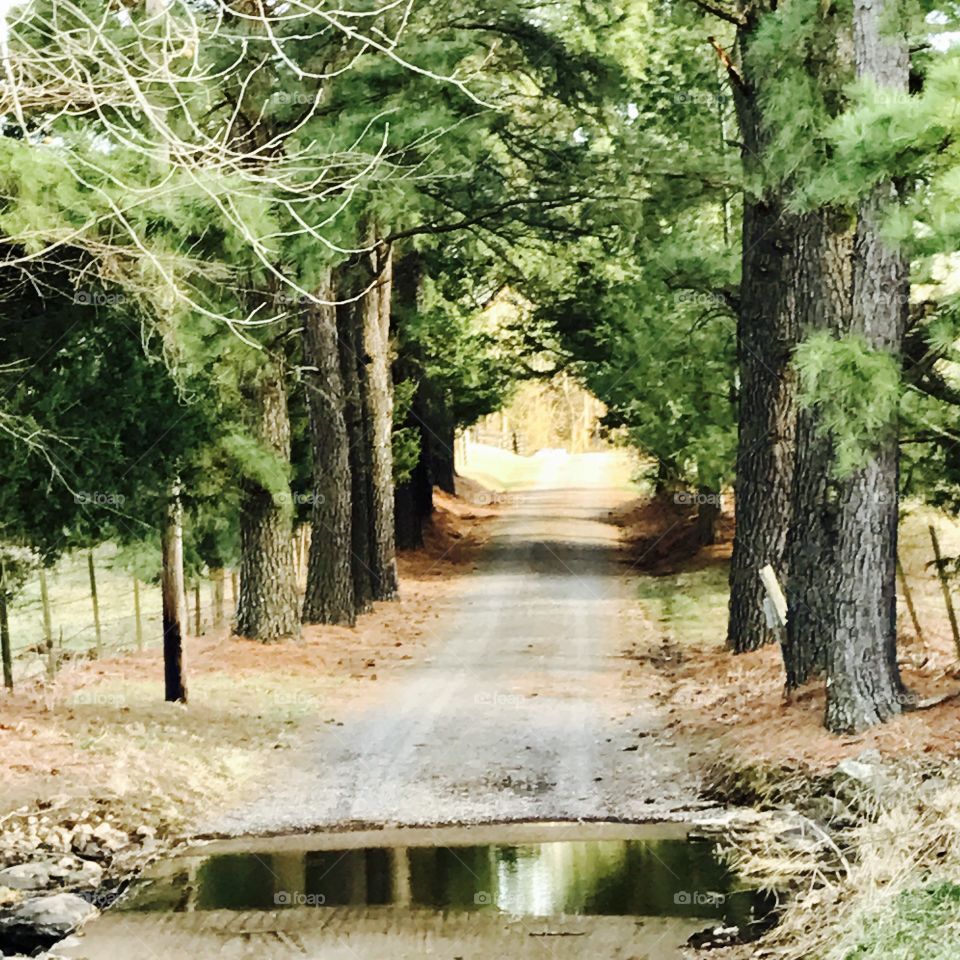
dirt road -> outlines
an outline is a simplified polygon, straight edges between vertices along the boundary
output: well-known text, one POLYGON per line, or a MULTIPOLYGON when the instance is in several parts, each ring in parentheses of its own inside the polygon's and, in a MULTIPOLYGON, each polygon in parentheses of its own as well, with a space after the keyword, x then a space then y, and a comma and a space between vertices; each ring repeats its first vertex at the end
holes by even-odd
MULTIPOLYGON (((652 821, 676 818, 698 802, 689 747, 674 741, 654 699, 637 695, 625 672, 651 670, 622 656, 642 622, 631 596, 631 579, 607 512, 632 496, 616 457, 544 455, 529 489, 510 495, 477 568, 437 618, 426 659, 404 671, 388 672, 352 710, 338 712, 339 726, 319 720, 291 757, 266 771, 258 797, 199 827, 200 834, 235 835, 228 850, 250 853, 268 889, 305 890, 306 860, 275 859, 269 844, 298 843, 296 836, 266 842, 246 835, 353 827, 430 826, 422 831, 380 829, 328 835, 333 845, 399 845, 390 862, 414 862, 404 845, 456 843, 448 824, 490 823, 462 835, 460 843, 607 838, 610 830, 644 830, 635 826, 573 823, 578 820, 652 821), (505 826, 502 821, 569 821, 505 826)), ((414 874, 400 870, 390 883, 390 905, 363 906, 371 853, 357 868, 361 892, 347 903, 316 908, 216 910, 189 891, 202 871, 187 860, 160 866, 183 886, 176 911, 108 912, 60 951, 79 960, 107 960, 135 945, 148 960, 177 954, 250 960, 297 957, 411 960, 432 956, 480 960, 489 956, 677 960, 687 937, 708 921, 677 916, 671 893, 665 915, 574 916, 543 907, 541 916, 525 916, 505 894, 515 865, 509 856, 495 871, 496 911, 433 910, 410 905, 414 874)), ((670 867, 654 851, 652 864, 630 876, 627 886, 642 891, 656 887, 655 873, 671 891, 699 889, 703 872, 670 867)), ((577 855, 559 882, 562 888, 589 882, 592 869, 577 855)), ((527 900, 539 905, 549 884, 539 865, 531 873, 527 900)), ((322 884, 332 885, 351 855, 343 852, 317 875, 322 884)), ((232 864, 228 877, 244 877, 247 866, 232 864)), ((455 862, 472 855, 452 849, 455 862)), ((466 881, 481 883, 472 868, 466 881)))
POLYGON ((529 489, 511 495, 478 567, 451 610, 440 610, 430 658, 402 677, 381 681, 369 706, 339 718, 343 726, 323 724, 305 738, 290 768, 264 782, 259 799, 201 827, 201 833, 273 833, 348 824, 422 824, 529 819, 666 819, 695 801, 696 785, 684 746, 673 743, 652 703, 631 701, 622 680, 625 662, 621 655, 637 622, 630 617, 630 580, 607 511, 628 499, 622 460, 602 453, 573 456, 550 452, 539 455, 536 479, 529 489))

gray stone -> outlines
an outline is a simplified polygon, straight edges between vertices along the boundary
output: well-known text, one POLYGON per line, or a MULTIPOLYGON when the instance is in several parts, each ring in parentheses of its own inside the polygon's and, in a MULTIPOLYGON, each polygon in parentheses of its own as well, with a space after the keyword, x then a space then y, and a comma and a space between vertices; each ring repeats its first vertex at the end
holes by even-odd
POLYGON ((847 805, 837 797, 829 795, 810 798, 802 808, 802 812, 811 819, 821 823, 841 828, 855 824, 855 818, 847 805))
POLYGON ((37 948, 46 949, 81 926, 100 912, 91 903, 72 893, 61 893, 31 898, 0 914, 0 937, 6 949, 34 952, 37 948))
POLYGON ((0 869, 0 887, 5 887, 16 890, 27 891, 44 889, 51 881, 51 868, 49 864, 40 862, 28 862, 0 869))
POLYGON ((92 831, 92 837, 99 845, 107 850, 115 851, 129 844, 129 837, 115 828, 109 823, 103 822, 92 831))
POLYGON ((72 874, 79 880, 92 883, 99 883, 103 875, 103 868, 100 864, 90 861, 81 861, 80 867, 72 874))
POLYGON ((870 764, 856 759, 843 759, 836 767, 837 772, 849 778, 865 784, 871 784, 875 782, 878 776, 878 772, 876 768, 870 764))
POLYGON ((941 792, 949 788, 950 784, 944 777, 933 777, 921 783, 919 790, 920 794, 925 797, 930 798, 934 797, 941 792))
POLYGON ((776 840, 796 851, 810 853, 818 851, 825 843, 824 837, 806 824, 801 824, 778 832, 775 836, 776 840))

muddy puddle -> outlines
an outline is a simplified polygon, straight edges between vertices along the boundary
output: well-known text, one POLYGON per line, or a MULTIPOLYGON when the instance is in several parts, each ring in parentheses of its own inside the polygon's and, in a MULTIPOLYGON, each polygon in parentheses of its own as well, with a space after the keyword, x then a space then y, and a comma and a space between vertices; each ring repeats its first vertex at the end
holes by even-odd
POLYGON ((201 948, 213 956, 421 957, 432 953, 461 957, 498 955, 565 956, 646 956, 652 960, 673 957, 692 933, 718 927, 748 929, 769 911, 770 904, 753 890, 745 889, 720 861, 711 843, 689 837, 681 827, 632 827, 615 824, 530 824, 471 828, 380 831, 217 842, 153 867, 111 910, 85 931, 83 957, 107 956, 126 937, 137 936, 185 949, 201 948))

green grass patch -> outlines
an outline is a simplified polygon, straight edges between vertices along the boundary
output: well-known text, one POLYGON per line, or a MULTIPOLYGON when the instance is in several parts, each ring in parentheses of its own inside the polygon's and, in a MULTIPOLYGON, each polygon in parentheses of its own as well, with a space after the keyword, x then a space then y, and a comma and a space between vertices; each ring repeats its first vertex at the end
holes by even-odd
POLYGON ((647 612, 660 623, 670 640, 681 646, 696 645, 700 647, 723 641, 724 626, 726 622, 729 591, 728 584, 728 570, 726 564, 716 564, 701 569, 661 576, 649 576, 641 578, 638 585, 638 596, 647 612))
POLYGON ((871 916, 866 923, 861 943, 846 955, 845 960, 956 960, 960 955, 960 883, 942 882, 924 888, 908 890, 898 896, 891 905, 871 916))

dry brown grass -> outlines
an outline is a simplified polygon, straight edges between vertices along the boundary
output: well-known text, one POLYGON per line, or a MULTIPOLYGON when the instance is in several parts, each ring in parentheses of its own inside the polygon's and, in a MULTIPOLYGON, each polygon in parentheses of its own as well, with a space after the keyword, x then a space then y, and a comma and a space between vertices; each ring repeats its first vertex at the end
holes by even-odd
POLYGON ((924 933, 922 915, 891 924, 902 896, 943 880, 960 881, 960 765, 950 762, 935 775, 910 762, 897 765, 884 764, 875 783, 865 785, 837 778, 833 791, 843 794, 857 822, 838 830, 826 829, 794 810, 740 813, 727 833, 730 862, 745 881, 781 892, 784 902, 781 923, 758 944, 720 952, 720 958, 776 958, 780 960, 847 960, 858 948, 875 947, 880 957, 922 959, 905 945, 924 933), (894 932, 877 944, 875 926, 882 919, 894 932))

